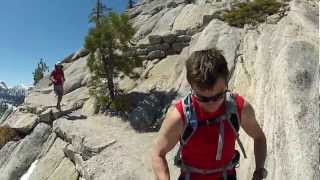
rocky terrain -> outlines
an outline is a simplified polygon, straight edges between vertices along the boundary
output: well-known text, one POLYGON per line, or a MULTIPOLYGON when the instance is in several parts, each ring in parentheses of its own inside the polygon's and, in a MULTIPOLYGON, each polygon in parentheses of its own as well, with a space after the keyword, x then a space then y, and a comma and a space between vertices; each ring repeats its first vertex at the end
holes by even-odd
MULTIPOLYGON (((319 21, 318 2, 310 0, 294 0, 289 2, 289 9, 283 14, 270 16, 266 23, 242 28, 231 27, 225 22, 214 18, 214 13, 229 6, 228 1, 213 1, 197 0, 192 3, 185 0, 165 0, 149 1, 145 0, 128 11, 132 22, 137 31, 135 35, 136 52, 145 59, 143 68, 137 69, 141 75, 138 81, 122 75, 115 81, 120 88, 125 89, 135 102, 134 108, 126 117, 115 114, 96 114, 96 100, 89 95, 89 85, 91 76, 86 65, 88 55, 84 48, 68 56, 63 62, 66 79, 65 88, 65 95, 62 102, 62 112, 57 111, 54 107, 56 100, 48 78, 44 78, 27 96, 23 104, 0 120, 0 180, 28 179, 33 180, 107 180, 148 180, 153 179, 149 158, 150 147, 158 133, 154 131, 169 108, 180 97, 188 93, 189 87, 185 77, 184 63, 193 51, 215 47, 222 49, 232 73, 229 87, 241 95, 254 106, 257 119, 266 134, 268 147, 266 166, 269 172, 268 178, 273 180, 292 179, 314 180, 320 178, 319 165, 319 50, 319 39, 318 35, 319 21)), ((248 155, 248 159, 242 159, 238 173, 238 179, 250 179, 255 167, 253 149, 253 141, 242 131, 241 136, 248 155)), ((172 179, 176 179, 179 172, 173 165, 174 150, 167 156, 172 179)))

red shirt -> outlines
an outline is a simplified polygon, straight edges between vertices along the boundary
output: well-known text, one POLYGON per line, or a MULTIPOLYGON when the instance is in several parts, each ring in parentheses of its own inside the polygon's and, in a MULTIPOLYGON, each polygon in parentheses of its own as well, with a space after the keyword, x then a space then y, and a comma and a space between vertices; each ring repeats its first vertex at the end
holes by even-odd
MULTIPOLYGON (((231 161, 235 153, 235 145, 236 137, 227 121, 223 121, 225 124, 225 139, 222 154, 221 160, 216 161, 217 145, 218 147, 219 125, 203 126, 199 127, 182 150, 182 157, 185 164, 193 166, 198 168, 209 169, 221 168, 227 164, 231 161)), ((196 100, 193 95, 192 102, 195 109, 198 121, 201 121, 216 117, 224 113, 225 107, 223 102, 216 112, 207 112, 201 108, 196 100)), ((222 175, 222 173, 216 173, 208 175, 196 174, 191 174, 191 180, 218 180, 222 175)), ((236 101, 239 115, 241 120, 241 113, 244 104, 244 100, 242 96, 236 94, 236 101)), ((176 105, 177 110, 180 112, 183 122, 185 121, 182 105, 182 100, 180 99, 176 105)), ((233 171, 229 172, 230 174, 235 173, 234 169, 233 171)))
POLYGON ((50 76, 50 77, 54 77, 53 78, 56 82, 55 81, 54 85, 61 85, 63 84, 63 80, 65 80, 64 75, 64 74, 63 70, 59 69, 54 69, 56 70, 53 70, 50 76))

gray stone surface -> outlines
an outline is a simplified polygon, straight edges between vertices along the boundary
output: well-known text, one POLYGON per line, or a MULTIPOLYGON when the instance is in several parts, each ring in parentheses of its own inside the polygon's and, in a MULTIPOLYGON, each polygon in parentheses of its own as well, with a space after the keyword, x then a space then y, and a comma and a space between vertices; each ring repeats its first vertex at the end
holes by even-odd
POLYGON ((148 75, 148 79, 146 79, 137 85, 132 91, 142 92, 145 93, 149 93, 152 89, 156 88, 157 91, 163 91, 167 92, 171 90, 175 85, 181 83, 176 79, 179 79, 184 68, 184 63, 186 59, 186 56, 174 55, 172 56, 168 56, 155 64, 153 68, 149 71, 148 75))
POLYGON ((48 179, 49 180, 78 180, 79 176, 79 174, 74 165, 68 158, 64 158, 59 165, 51 175, 48 179))
POLYGON ((0 124, 6 120, 13 112, 13 107, 9 107, 3 114, 0 119, 0 124))
POLYGON ((181 11, 183 9, 184 5, 181 5, 175 8, 171 9, 170 9, 160 18, 154 27, 151 33, 151 34, 162 35, 166 33, 167 33, 171 32, 173 25, 174 24, 177 17, 181 11))
POLYGON ((38 116, 34 114, 28 113, 19 112, 15 112, 15 113, 3 122, 3 126, 7 126, 15 129, 19 131, 24 133, 28 133, 34 128, 37 123, 38 119, 38 116))
POLYGON ((65 157, 63 150, 67 143, 62 140, 58 138, 57 138, 54 143, 46 154, 38 161, 36 166, 33 171, 29 177, 29 179, 35 180, 39 180, 48 179, 58 167, 62 161, 65 157))
MULTIPOLYGON (((65 149, 66 155, 75 161, 77 169, 85 180, 101 180, 108 179, 112 180, 125 179, 131 179, 148 180, 153 178, 149 157, 150 153, 150 148, 155 137, 156 133, 138 134, 132 129, 128 123, 124 122, 119 118, 113 117, 113 118, 102 116, 95 116, 93 121, 104 121, 109 123, 105 123, 104 128, 111 134, 115 135, 117 142, 109 146, 95 156, 85 161, 81 157, 72 146, 69 146, 65 149)), ((171 171, 171 178, 177 179, 179 171, 173 164, 173 156, 176 149, 174 149, 168 156, 169 167, 171 171)))
POLYGON ((164 51, 160 50, 156 50, 154 51, 150 51, 152 52, 148 53, 147 58, 151 60, 151 59, 164 58, 166 55, 164 51))
POLYGON ((40 122, 30 135, 26 136, 19 144, 9 156, 10 156, 3 166, 0 169, 0 179, 3 180, 17 180, 26 172, 28 168, 31 164, 36 158, 40 152, 43 144, 46 140, 49 135, 51 130, 50 126, 47 125, 40 122))
POLYGON ((162 43, 160 44, 155 44, 149 45, 146 49, 149 54, 151 51, 161 50, 165 51, 169 49, 170 47, 171 46, 167 43, 162 43))
POLYGON ((134 37, 136 38, 134 39, 140 40, 144 38, 149 34, 151 33, 154 27, 160 18, 164 15, 167 10, 168 9, 164 9, 155 15, 149 18, 148 20, 144 21, 143 22, 136 33, 134 37))
POLYGON ((146 49, 137 49, 136 54, 139 55, 147 55, 148 54, 148 50, 146 49))
POLYGON ((87 56, 86 56, 77 60, 64 71, 66 81, 64 85, 64 94, 67 94, 72 91, 76 89, 81 87, 82 83, 82 81, 84 81, 87 74, 89 74, 89 69, 87 66, 87 56))
POLYGON ((71 53, 71 54, 67 56, 64 58, 62 58, 64 59, 60 62, 64 64, 65 63, 69 63, 73 61, 74 60, 72 60, 75 54, 76 53, 71 53))
POLYGON ((65 140, 72 145, 79 154, 83 154, 84 158, 89 158, 100 152, 103 149, 108 146, 115 141, 112 134, 104 129, 105 124, 101 121, 88 119, 89 120, 84 120, 80 119, 76 120, 69 120, 65 118, 60 118, 54 122, 53 128, 55 133, 57 133, 59 137, 61 137, 65 140))
POLYGON ((163 34, 162 37, 164 41, 164 42, 169 43, 169 44, 174 42, 175 40, 176 42, 177 36, 177 35, 173 33, 165 33, 167 34, 163 34))
POLYGON ((130 19, 134 18, 140 14, 143 10, 143 6, 138 6, 134 7, 128 10, 128 14, 130 18, 130 19))
POLYGON ((166 5, 167 8, 173 8, 177 7, 177 3, 174 1, 169 1, 166 5))
POLYGON ((187 42, 176 42, 178 43, 173 43, 172 46, 173 51, 177 53, 180 53, 184 47, 188 46, 190 44, 187 42))
POLYGON ((162 43, 162 39, 161 35, 149 35, 148 38, 150 44, 158 44, 162 43))
POLYGON ((7 163, 11 156, 12 152, 14 152, 14 150, 19 143, 19 141, 10 141, 5 144, 5 146, 1 147, 0 150, 0 169, 4 167, 7 163))
POLYGON ((37 89, 48 87, 53 83, 50 81, 49 74, 48 74, 44 76, 44 78, 39 81, 35 86, 37 89))
POLYGON ((98 108, 97 105, 97 99, 93 97, 90 97, 84 104, 82 108, 82 114, 86 116, 91 116, 97 113, 98 108))
POLYGON ((205 5, 201 6, 194 4, 189 4, 185 6, 184 7, 176 18, 174 23, 172 29, 173 32, 177 30, 186 30, 190 31, 191 34, 195 33, 203 24, 203 16, 207 14, 211 14, 215 11, 209 7, 205 5))
POLYGON ((155 7, 152 8, 154 9, 152 9, 147 13, 150 14, 152 16, 156 14, 161 11, 161 10, 165 8, 165 6, 163 5, 159 5, 155 7))
POLYGON ((192 38, 191 36, 185 35, 181 35, 177 37, 176 40, 178 42, 190 42, 192 38))
POLYGON ((222 51, 222 52, 226 59, 227 60, 229 69, 233 69, 234 65, 235 58, 240 45, 241 37, 242 30, 237 28, 231 27, 224 22, 217 20, 212 20, 200 34, 200 35, 196 43, 191 50, 191 52, 195 51, 208 49, 212 48, 216 48, 222 51))
MULTIPOLYGON (((56 111, 55 107, 57 102, 57 97, 52 93, 48 94, 44 94, 40 92, 33 92, 27 97, 26 98, 25 102, 25 106, 31 107, 40 107, 46 110, 41 113, 42 114, 48 113, 47 109, 51 109, 56 111)), ((68 111, 73 109, 77 109, 75 107, 85 103, 83 102, 89 98, 89 91, 87 87, 81 87, 63 96, 63 98, 61 104, 62 111, 68 111)))
MULTIPOLYGON (((317 6, 313 7, 312 2, 298 1, 291 1, 291 7, 292 11, 289 11, 288 16, 283 18, 275 25, 271 24, 261 25, 257 31, 253 30, 249 30, 244 38, 243 47, 243 60, 236 67, 232 82, 235 89, 247 99, 252 104, 256 111, 256 116, 259 123, 263 129, 266 135, 268 147, 266 166, 269 172, 268 178, 273 179, 317 179, 320 177, 319 168, 319 147, 318 143, 319 125, 319 54, 318 23, 313 19, 318 15, 317 6)), ((253 143, 242 131, 242 138, 248 154, 250 155, 247 160, 242 160, 238 175, 239 179, 250 179, 254 168, 253 143)))
POLYGON ((73 61, 85 56, 87 56, 89 54, 89 50, 85 49, 86 48, 82 48, 80 49, 75 53, 71 59, 73 61))

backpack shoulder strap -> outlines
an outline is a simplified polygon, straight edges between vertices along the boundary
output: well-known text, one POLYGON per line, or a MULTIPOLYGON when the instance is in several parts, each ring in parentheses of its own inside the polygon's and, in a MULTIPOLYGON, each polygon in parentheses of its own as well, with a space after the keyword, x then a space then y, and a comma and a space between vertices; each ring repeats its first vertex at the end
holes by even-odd
POLYGON ((184 125, 180 139, 180 145, 178 150, 174 158, 174 164, 179 167, 183 164, 181 156, 181 152, 183 147, 185 146, 192 136, 196 130, 198 126, 198 119, 197 121, 195 110, 192 103, 191 93, 190 93, 182 99, 182 103, 183 111, 185 117, 185 121, 184 125))
POLYGON ((230 92, 227 92, 226 97, 226 103, 225 105, 226 109, 226 113, 228 118, 231 122, 232 124, 234 129, 238 132, 240 128, 240 117, 237 108, 237 103, 235 99, 235 95, 230 92))
POLYGON ((226 97, 226 105, 227 121, 230 125, 234 132, 236 136, 236 139, 244 157, 245 158, 247 158, 243 145, 239 137, 240 122, 239 114, 237 108, 237 102, 236 102, 234 94, 230 93, 232 92, 227 92, 226 97))
POLYGON ((192 103, 192 99, 191 94, 190 92, 188 95, 183 98, 182 105, 185 118, 184 128, 183 129, 181 137, 181 141, 182 145, 186 144, 196 130, 198 126, 198 121, 196 117, 195 109, 192 103))

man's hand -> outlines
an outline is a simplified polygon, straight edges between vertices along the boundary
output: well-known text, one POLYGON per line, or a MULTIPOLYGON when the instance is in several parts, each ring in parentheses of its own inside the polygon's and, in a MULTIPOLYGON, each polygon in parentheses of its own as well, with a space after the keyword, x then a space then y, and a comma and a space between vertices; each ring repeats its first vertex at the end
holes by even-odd
POLYGON ((263 180, 263 178, 259 177, 258 176, 254 174, 252 178, 252 180, 263 180))
POLYGON ((50 77, 50 79, 52 83, 56 83, 56 80, 52 77, 50 77))
POLYGON ((261 168, 257 170, 256 169, 253 175, 252 180, 261 180, 267 177, 267 170, 263 169, 265 168, 261 168))
POLYGON ((253 180, 263 180, 262 176, 258 174, 255 172, 254 173, 252 179, 253 180))

